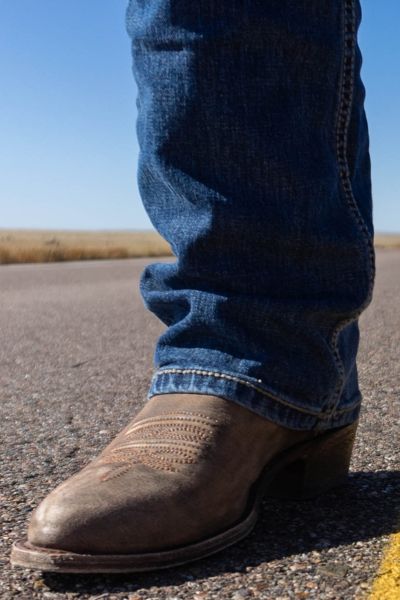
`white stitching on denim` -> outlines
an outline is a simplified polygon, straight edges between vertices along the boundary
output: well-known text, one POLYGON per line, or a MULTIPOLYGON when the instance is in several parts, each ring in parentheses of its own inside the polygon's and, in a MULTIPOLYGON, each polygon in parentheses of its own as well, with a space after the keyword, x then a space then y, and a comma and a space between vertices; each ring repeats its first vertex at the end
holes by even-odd
POLYGON ((337 368, 339 372, 339 380, 333 394, 333 402, 328 413, 331 415, 340 413, 335 409, 340 401, 345 379, 344 365, 339 352, 338 345, 339 336, 344 327, 356 320, 371 301, 374 282, 375 267, 373 242, 353 194, 349 167, 347 159, 347 150, 348 134, 353 100, 354 84, 355 53, 357 40, 356 31, 355 0, 344 0, 342 17, 343 35, 343 50, 339 99, 336 130, 336 148, 340 179, 347 205, 355 221, 366 244, 368 252, 369 285, 366 298, 359 308, 355 310, 352 316, 338 322, 333 329, 330 343, 337 368))
MULTIPOLYGON (((320 418, 324 418, 327 413, 318 413, 314 411, 310 411, 297 406, 286 401, 259 387, 252 383, 238 377, 229 374, 207 370, 193 369, 165 368, 167 369, 160 369, 154 374, 152 379, 154 379, 158 376, 164 374, 192 374, 208 376, 230 380, 242 384, 251 388, 279 403, 296 411, 320 418)), ((335 414, 339 414, 352 411, 361 403, 358 400, 355 404, 335 412, 335 414)))

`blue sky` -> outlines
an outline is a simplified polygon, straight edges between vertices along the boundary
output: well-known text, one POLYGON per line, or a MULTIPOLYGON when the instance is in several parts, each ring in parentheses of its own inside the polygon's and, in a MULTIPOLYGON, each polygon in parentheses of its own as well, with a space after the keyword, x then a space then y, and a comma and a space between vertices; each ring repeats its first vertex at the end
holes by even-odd
MULTIPOLYGON (((150 223, 142 207, 135 181, 138 150, 135 135, 135 87, 131 72, 129 41, 124 29, 124 16, 127 0, 0 0, 0 227, 56 228, 87 229, 150 228, 150 223)), ((370 129, 373 176, 375 227, 377 231, 400 231, 400 43, 398 39, 398 25, 400 21, 400 2, 396 0, 362 0, 363 22, 360 34, 360 43, 364 56, 363 77, 367 90, 367 112, 370 129)))

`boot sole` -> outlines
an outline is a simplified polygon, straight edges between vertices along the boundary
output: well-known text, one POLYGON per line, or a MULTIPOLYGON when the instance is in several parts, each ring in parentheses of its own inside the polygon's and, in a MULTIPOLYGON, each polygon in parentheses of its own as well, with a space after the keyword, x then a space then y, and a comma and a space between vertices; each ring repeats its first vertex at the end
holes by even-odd
POLYGON ((121 573, 150 571, 175 567, 201 559, 216 553, 238 542, 250 534, 257 520, 261 503, 264 497, 296 500, 309 499, 346 483, 357 424, 357 423, 324 433, 315 438, 288 449, 266 465, 260 477, 251 490, 247 509, 241 520, 225 531, 201 541, 177 548, 156 552, 137 554, 107 555, 80 554, 67 551, 35 546, 26 541, 19 541, 13 544, 10 558, 13 565, 49 572, 72 573, 121 573))

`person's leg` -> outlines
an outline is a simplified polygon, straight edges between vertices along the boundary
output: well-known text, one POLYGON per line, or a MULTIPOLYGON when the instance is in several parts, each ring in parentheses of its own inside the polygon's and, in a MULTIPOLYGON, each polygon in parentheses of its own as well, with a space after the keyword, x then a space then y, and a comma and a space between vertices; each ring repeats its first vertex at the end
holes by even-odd
POLYGON ((149 266, 142 277, 142 292, 148 307, 169 326, 156 347, 157 369, 149 394, 150 400, 123 432, 86 468, 53 491, 33 513, 27 543, 15 544, 12 556, 15 563, 47 570, 90 571, 145 570, 188 562, 233 544, 252 529, 262 494, 309 497, 343 482, 347 474, 360 400, 355 363, 358 339, 357 318, 371 298, 374 267, 367 127, 363 110, 363 88, 359 78, 360 56, 355 42, 360 8, 354 0, 336 0, 326 4, 316 0, 222 1, 131 0, 127 15, 138 88, 140 158, 139 179, 144 202, 156 227, 171 243, 178 261, 149 266))
POLYGON ((355 37, 361 13, 358 1, 336 0, 327 4, 316 0, 228 1, 199 0, 191 3, 173 0, 131 1, 126 19, 132 42, 134 72, 138 87, 138 135, 141 149, 138 175, 142 198, 154 225, 170 243, 178 260, 172 264, 153 264, 144 271, 141 287, 147 307, 169 326, 158 342, 155 356, 157 367, 149 395, 186 392, 218 395, 239 403, 280 424, 295 429, 327 428, 354 422, 361 404, 356 369, 358 338, 357 318, 371 298, 374 266, 367 125, 363 108, 364 89, 360 79, 361 60, 355 37))

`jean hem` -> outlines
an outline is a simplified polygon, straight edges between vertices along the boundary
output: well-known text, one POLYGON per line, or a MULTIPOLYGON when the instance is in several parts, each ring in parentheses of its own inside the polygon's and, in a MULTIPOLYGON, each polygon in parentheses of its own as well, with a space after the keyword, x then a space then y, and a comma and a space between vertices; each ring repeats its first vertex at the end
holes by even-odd
POLYGON ((282 426, 296 430, 311 430, 316 429, 323 430, 348 425, 356 421, 359 415, 361 400, 360 395, 349 405, 334 411, 324 412, 315 407, 309 409, 292 403, 279 397, 265 386, 261 387, 259 380, 218 371, 193 368, 161 368, 155 372, 151 382, 148 397, 172 393, 187 393, 219 396, 225 399, 230 400, 282 426))

